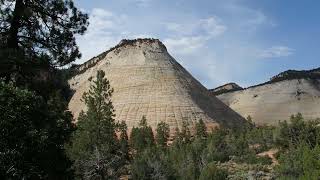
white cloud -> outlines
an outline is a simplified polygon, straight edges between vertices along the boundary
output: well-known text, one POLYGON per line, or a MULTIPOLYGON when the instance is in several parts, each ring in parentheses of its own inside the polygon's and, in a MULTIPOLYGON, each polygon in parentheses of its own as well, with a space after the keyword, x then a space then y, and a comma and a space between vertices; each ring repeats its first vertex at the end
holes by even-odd
POLYGON ((146 7, 150 5, 153 0, 135 0, 135 2, 136 2, 138 6, 146 7))
POLYGON ((211 36, 209 37, 214 37, 218 36, 222 34, 226 31, 227 27, 221 23, 221 19, 220 21, 217 17, 210 17, 206 19, 201 19, 198 24, 200 28, 203 28, 207 34, 211 36))
POLYGON ((207 39, 207 38, 200 36, 191 36, 189 37, 183 37, 176 39, 169 38, 164 40, 164 44, 166 45, 169 50, 174 52, 174 54, 180 54, 185 55, 189 54, 194 53, 200 48, 203 48, 207 39))
POLYGON ((262 51, 261 52, 259 55, 260 58, 272 58, 287 57, 293 54, 295 50, 290 48, 286 46, 273 46, 270 48, 266 49, 262 51))
POLYGON ((223 25, 220 19, 215 16, 213 16, 203 19, 199 19, 195 21, 189 21, 186 23, 165 23, 167 30, 171 31, 171 37, 164 39, 164 43, 168 48, 168 49, 172 50, 174 54, 180 54, 185 55, 189 54, 194 53, 201 48, 205 47, 207 41, 213 38, 217 37, 221 35, 226 31, 227 27, 223 25))
POLYGON ((225 32, 227 28, 218 17, 214 16, 213 16, 203 19, 189 20, 185 23, 169 22, 164 23, 167 29, 168 30, 179 35, 193 35, 200 34, 204 36, 213 37, 219 36, 225 32))
POLYGON ((123 25, 127 20, 127 15, 117 15, 110 11, 103 9, 95 8, 89 11, 89 26, 87 31, 84 36, 80 36, 76 39, 79 45, 82 55, 83 55, 81 59, 75 63, 81 63, 95 56, 111 47, 115 45, 120 41, 122 36, 126 36, 124 29, 125 29, 123 25))

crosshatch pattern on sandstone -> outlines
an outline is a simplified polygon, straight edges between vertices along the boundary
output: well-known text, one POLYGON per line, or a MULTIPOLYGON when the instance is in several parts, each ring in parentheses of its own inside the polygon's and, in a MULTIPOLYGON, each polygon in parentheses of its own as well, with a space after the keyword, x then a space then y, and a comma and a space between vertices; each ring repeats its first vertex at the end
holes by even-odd
POLYGON ((149 125, 155 128, 158 123, 162 121, 168 123, 171 129, 181 128, 183 121, 187 121, 190 126, 200 119, 204 120, 209 128, 222 126, 232 127, 244 122, 243 118, 215 97, 210 96, 209 91, 194 78, 178 63, 171 57, 166 48, 159 40, 153 39, 140 39, 136 40, 126 40, 122 41, 117 46, 86 63, 77 67, 81 72, 76 75, 69 80, 69 84, 75 92, 69 104, 69 107, 76 119, 81 110, 85 110, 84 103, 80 100, 83 93, 89 89, 90 84, 89 80, 95 77, 97 70, 105 70, 106 76, 114 90, 112 101, 115 109, 116 121, 125 121, 129 128, 136 126, 143 116, 146 116, 149 125))

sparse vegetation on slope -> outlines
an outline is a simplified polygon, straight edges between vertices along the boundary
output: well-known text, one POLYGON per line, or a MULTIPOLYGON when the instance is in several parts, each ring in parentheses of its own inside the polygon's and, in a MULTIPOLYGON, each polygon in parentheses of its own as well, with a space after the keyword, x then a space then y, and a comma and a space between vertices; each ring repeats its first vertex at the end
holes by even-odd
MULTIPOLYGON (((116 167, 123 168, 118 176, 122 175, 134 179, 231 179, 252 178, 256 179, 263 178, 269 179, 280 178, 288 178, 317 177, 318 166, 311 167, 310 165, 320 163, 320 159, 315 156, 319 149, 320 131, 318 127, 318 121, 303 121, 302 114, 297 114, 296 116, 292 116, 289 123, 281 121, 278 127, 256 127, 250 124, 244 128, 234 129, 217 129, 212 132, 207 132, 205 125, 202 120, 196 123, 194 127, 195 132, 191 133, 188 124, 184 123, 181 129, 171 133, 173 142, 169 145, 169 136, 170 132, 167 123, 161 122, 155 131, 147 124, 147 120, 144 116, 140 122, 138 127, 133 128, 130 136, 129 143, 124 143, 121 149, 126 149, 122 152, 129 152, 127 160, 119 161, 125 164, 118 163, 116 167), (278 161, 262 154, 268 155, 269 149, 276 149, 275 154, 278 161), (288 168, 293 166, 297 169, 288 168)), ((108 139, 116 136, 98 136, 94 139, 100 139, 100 142, 114 142, 117 144, 128 141, 122 136, 111 141, 108 139)), ((115 172, 115 170, 108 170, 109 166, 103 166, 103 162, 109 161, 99 161, 102 169, 96 175, 96 177, 108 177, 110 172, 115 172)), ((81 119, 78 125, 79 130, 86 132, 94 132, 99 131, 100 127, 90 126, 83 127, 81 119)), ((112 157, 112 151, 106 151, 98 157, 112 157)), ((88 179, 86 171, 78 171, 78 176, 88 179)), ((83 149, 84 154, 95 154, 90 150, 83 149)), ((92 121, 97 120, 98 116, 92 116, 92 121)), ((85 138, 79 136, 78 140, 84 140, 90 137, 85 138)), ((117 132, 116 128, 111 128, 114 133, 117 132)), ((251 118, 249 116, 248 121, 252 122, 251 118)), ((78 151, 82 148, 74 148, 78 151)), ((92 103, 97 105, 102 103, 92 103)))

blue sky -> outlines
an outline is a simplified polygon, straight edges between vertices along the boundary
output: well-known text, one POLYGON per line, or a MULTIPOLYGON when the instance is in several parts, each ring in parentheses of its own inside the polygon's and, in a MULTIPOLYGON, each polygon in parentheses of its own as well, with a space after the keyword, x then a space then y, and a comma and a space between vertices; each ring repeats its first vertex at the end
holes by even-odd
POLYGON ((77 38, 83 57, 75 63, 81 63, 115 45, 122 39, 130 39, 140 37, 147 37, 158 38, 167 46, 169 53, 195 77, 209 89, 230 82, 235 82, 244 87, 263 82, 282 71, 290 69, 312 69, 320 66, 320 1, 316 0, 107 0, 75 0, 77 6, 88 13, 90 23, 87 33, 83 36, 77 38))

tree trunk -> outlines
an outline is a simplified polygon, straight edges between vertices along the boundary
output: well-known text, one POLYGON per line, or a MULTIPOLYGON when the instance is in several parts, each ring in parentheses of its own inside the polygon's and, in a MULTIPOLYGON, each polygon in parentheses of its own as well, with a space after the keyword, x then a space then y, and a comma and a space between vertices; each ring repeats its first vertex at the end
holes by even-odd
POLYGON ((12 21, 11 20, 10 27, 8 41, 8 47, 11 49, 16 49, 16 51, 19 47, 18 46, 18 34, 21 23, 20 25, 21 18, 24 10, 24 5, 23 0, 16 0, 15 8, 14 9, 12 21))

